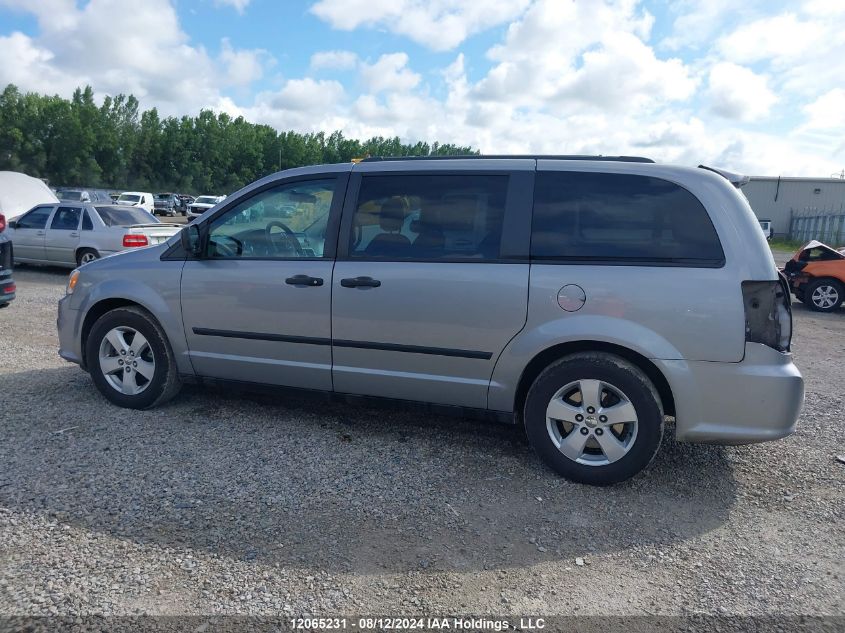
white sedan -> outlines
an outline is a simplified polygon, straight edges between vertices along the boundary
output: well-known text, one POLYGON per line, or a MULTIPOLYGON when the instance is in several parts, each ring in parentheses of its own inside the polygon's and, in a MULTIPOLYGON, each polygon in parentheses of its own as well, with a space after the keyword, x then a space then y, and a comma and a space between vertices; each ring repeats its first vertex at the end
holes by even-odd
POLYGON ((61 202, 39 205, 8 223, 7 234, 13 244, 14 263, 47 264, 73 268, 93 260, 128 249, 158 244, 167 240, 181 229, 181 225, 163 223, 142 208, 113 205, 95 205, 84 203, 61 202))

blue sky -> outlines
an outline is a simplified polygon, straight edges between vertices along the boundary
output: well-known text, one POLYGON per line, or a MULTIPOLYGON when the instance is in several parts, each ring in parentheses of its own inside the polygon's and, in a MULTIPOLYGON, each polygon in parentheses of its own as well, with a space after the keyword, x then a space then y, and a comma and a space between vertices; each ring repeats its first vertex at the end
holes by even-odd
POLYGON ((91 84, 99 98, 122 92, 135 94, 145 107, 156 107, 165 115, 195 114, 205 107, 286 129, 308 131, 341 129, 349 136, 397 135, 408 141, 425 140, 468 144, 487 152, 645 154, 662 161, 686 164, 710 163, 754 174, 827 176, 845 167, 845 4, 840 0, 747 1, 547 0, 22 0, 0 0, 0 84, 14 83, 24 90, 69 95, 77 85, 91 84))

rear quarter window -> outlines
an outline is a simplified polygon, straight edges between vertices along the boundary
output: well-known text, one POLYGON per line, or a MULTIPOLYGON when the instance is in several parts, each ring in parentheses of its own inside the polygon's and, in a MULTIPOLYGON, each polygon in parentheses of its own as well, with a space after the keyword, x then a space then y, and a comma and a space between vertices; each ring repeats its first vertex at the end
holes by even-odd
POLYGON ((558 172, 539 172, 537 176, 532 227, 531 257, 538 260, 654 265, 682 265, 704 267, 718 267, 724 263, 724 254, 715 229, 706 210, 696 197, 684 188, 663 179, 638 175, 562 171, 558 172))

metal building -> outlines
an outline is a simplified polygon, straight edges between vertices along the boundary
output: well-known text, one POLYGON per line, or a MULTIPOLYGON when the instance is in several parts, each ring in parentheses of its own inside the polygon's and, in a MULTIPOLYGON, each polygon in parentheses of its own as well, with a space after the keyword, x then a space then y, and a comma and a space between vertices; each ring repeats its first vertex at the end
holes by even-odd
POLYGON ((767 177, 752 177, 750 182, 742 188, 756 216, 760 219, 772 220, 775 237, 788 238, 793 224, 793 218, 806 217, 824 217, 845 214, 845 179, 835 178, 767 177))

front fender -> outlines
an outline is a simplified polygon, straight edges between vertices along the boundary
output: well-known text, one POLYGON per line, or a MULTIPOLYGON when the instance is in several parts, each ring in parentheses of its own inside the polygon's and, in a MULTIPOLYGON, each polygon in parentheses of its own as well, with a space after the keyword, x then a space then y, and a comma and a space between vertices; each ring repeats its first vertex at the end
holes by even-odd
POLYGON ((567 314, 561 318, 539 324, 534 327, 529 326, 512 339, 502 352, 495 366, 488 394, 488 408, 499 411, 514 411, 517 390, 523 371, 536 356, 546 350, 561 344, 572 343, 597 342, 615 345, 629 349, 649 359, 683 359, 682 355, 669 341, 652 330, 639 323, 611 316, 567 314))
POLYGON ((138 304, 152 314, 161 325, 171 345, 179 373, 194 374, 187 352, 187 345, 182 322, 180 295, 180 282, 184 261, 160 261, 157 256, 153 262, 133 261, 131 274, 120 265, 123 256, 114 256, 82 267, 79 283, 72 297, 71 308, 76 311, 75 331, 81 340, 83 327, 86 317, 95 306, 106 300, 120 300, 138 304))

